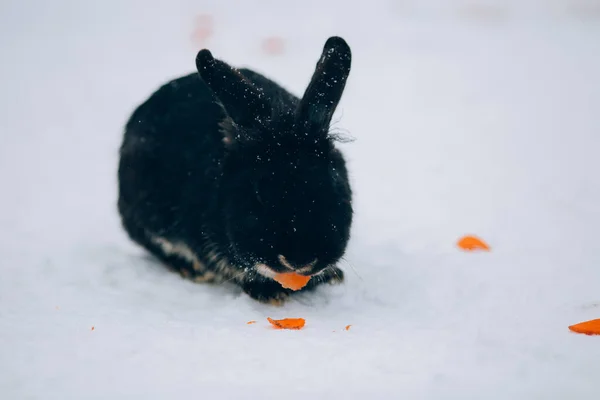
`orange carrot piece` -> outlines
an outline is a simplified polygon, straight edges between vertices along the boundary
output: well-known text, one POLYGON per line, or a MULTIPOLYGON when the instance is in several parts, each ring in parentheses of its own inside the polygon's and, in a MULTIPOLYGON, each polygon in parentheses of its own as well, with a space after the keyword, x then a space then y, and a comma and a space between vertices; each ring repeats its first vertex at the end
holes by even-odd
POLYGON ((596 319, 584 322, 583 322, 570 326, 569 325, 569 329, 574 332, 589 335, 600 335, 600 319, 596 319))
POLYGON ((277 320, 273 319, 269 317, 267 319, 275 328, 280 329, 289 329, 298 330, 303 328, 305 324, 305 319, 301 318, 289 318, 277 320))
POLYGON ((347 331, 350 329, 351 325, 347 325, 345 328, 346 332, 347 331))
POLYGON ((279 283, 280 283, 282 287, 290 289, 296 291, 302 289, 308 283, 311 278, 310 276, 306 276, 300 275, 296 273, 290 272, 292 273, 284 273, 276 274, 273 279, 279 283))
POLYGON ((463 237, 459 240, 457 244, 461 249, 469 251, 478 250, 484 250, 489 251, 490 249, 489 245, 479 238, 474 236, 469 235, 463 237))
POLYGON ((258 321, 252 320, 247 322, 248 325, 254 324, 258 321))

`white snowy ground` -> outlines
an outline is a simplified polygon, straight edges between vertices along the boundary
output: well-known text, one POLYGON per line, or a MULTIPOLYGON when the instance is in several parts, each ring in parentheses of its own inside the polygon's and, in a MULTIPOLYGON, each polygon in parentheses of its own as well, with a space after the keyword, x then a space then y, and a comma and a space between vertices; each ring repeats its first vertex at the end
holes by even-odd
POLYGON ((466 8, 464 1, 344 1, 35 1, 11 0, 0 3, 1 80, 0 107, 0 399, 334 398, 477 399, 597 399, 600 386, 600 338, 574 334, 567 329, 570 324, 600 317, 600 115, 600 12, 570 5, 573 1, 497 1, 498 8, 466 8), (322 289, 314 297, 302 297, 279 309, 257 304, 231 287, 211 287, 186 282, 150 260, 122 234, 116 211, 116 165, 122 127, 133 108, 167 79, 193 71, 196 47, 189 42, 195 15, 208 11, 215 19, 215 33, 207 44, 218 58, 263 71, 298 93, 302 92, 328 35, 344 35, 353 49, 354 64, 337 123, 357 140, 343 147, 349 159, 356 196, 356 223, 345 269, 349 280, 343 287, 322 289), (466 232, 480 235, 492 245, 492 253, 467 254, 456 250, 455 241, 466 232), (269 328, 265 317, 306 317, 307 327, 301 331, 277 331, 269 328), (265 56, 260 49, 261 39, 277 34, 287 41, 283 56, 265 56))

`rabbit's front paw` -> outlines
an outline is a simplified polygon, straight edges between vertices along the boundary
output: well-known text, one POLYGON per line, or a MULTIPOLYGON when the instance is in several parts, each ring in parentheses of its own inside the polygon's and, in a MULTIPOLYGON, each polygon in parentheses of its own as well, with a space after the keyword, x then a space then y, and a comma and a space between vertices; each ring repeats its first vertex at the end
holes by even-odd
POLYGON ((321 282, 319 283, 339 284, 343 283, 344 279, 344 272, 337 267, 330 267, 325 269, 322 273, 318 275, 316 280, 321 282))
POLYGON ((278 283, 274 281, 255 281, 246 283, 242 287, 244 292, 257 301, 277 306, 282 306, 289 296, 289 291, 285 289, 278 283))
POLYGON ((213 272, 206 270, 204 266, 197 262, 191 264, 179 265, 175 267, 171 264, 170 268, 178 271, 181 276, 185 279, 188 279, 194 282, 199 283, 210 283, 215 281, 216 276, 213 272), (190 265, 192 266, 190 269, 190 265))
POLYGON ((333 285, 340 284, 344 282, 344 272, 337 267, 328 267, 320 273, 311 278, 308 284, 301 290, 306 291, 311 291, 315 290, 319 286, 325 284, 329 284, 333 285))

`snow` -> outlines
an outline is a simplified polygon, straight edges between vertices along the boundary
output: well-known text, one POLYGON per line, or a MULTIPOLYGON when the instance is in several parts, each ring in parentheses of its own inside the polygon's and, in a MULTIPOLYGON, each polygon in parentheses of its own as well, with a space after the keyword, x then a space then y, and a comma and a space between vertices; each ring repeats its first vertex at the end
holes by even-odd
POLYGON ((9 1, 0 4, 1 75, 0 162, 0 396, 4 399, 160 399, 182 397, 252 399, 256 398, 557 399, 595 399, 600 388, 600 338, 570 333, 568 325, 600 317, 600 203, 598 113, 600 109, 600 14, 591 1, 372 1, 366 4, 343 1, 100 1, 9 1), (258 304, 231 286, 196 285, 168 272, 126 239, 116 213, 116 164, 123 125, 134 107, 166 80, 192 71, 197 47, 190 42, 195 14, 213 14, 215 33, 206 44, 217 58, 264 72, 298 94, 303 92, 328 35, 343 35, 353 50, 353 67, 335 126, 357 140, 341 146, 348 158, 356 197, 356 221, 346 263, 347 284, 320 290, 313 296, 300 296, 280 309, 258 304), (470 232, 490 242, 491 253, 458 252, 455 240, 470 232), (302 331, 271 330, 265 318, 304 317, 308 322, 302 331), (284 38, 284 55, 264 55, 260 42, 271 35, 284 38), (492 4, 482 12, 471 5, 492 4))

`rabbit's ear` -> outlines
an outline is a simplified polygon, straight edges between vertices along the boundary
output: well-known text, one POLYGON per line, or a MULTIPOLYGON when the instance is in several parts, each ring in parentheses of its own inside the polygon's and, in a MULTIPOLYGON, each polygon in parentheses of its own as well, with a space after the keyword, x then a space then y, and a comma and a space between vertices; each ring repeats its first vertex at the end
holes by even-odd
POLYGON ((343 93, 350 70, 351 64, 351 50, 343 38, 334 36, 329 38, 325 43, 323 51, 311 80, 298 106, 297 117, 300 122, 317 129, 327 129, 343 93))
POLYGON ((196 61, 197 70, 202 79, 216 96, 224 107, 227 113, 236 124, 249 127, 261 125, 271 116, 271 109, 267 98, 263 91, 258 88, 245 78, 241 73, 224 62, 214 58, 209 50, 203 49, 197 54, 196 61))

